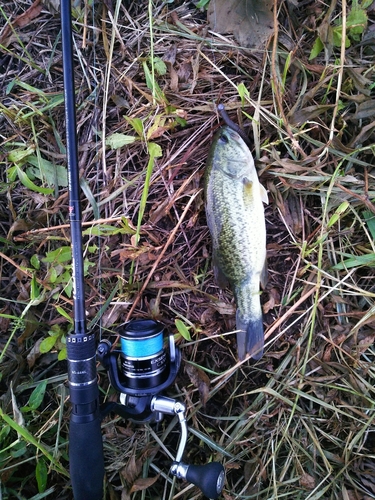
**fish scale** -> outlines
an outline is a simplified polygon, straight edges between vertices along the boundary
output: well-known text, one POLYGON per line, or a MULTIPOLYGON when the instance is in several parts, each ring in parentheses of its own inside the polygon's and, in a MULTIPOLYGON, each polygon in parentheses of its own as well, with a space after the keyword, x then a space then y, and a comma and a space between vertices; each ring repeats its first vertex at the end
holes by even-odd
POLYGON ((267 200, 266 192, 259 182, 250 150, 239 135, 228 127, 223 127, 215 136, 208 160, 205 176, 205 190, 207 222, 212 238, 214 272, 219 285, 224 286, 228 281, 235 296, 237 308, 236 320, 238 357, 243 360, 248 354, 255 359, 262 357, 264 338, 259 286, 260 281, 265 282, 266 236, 263 201, 267 200))

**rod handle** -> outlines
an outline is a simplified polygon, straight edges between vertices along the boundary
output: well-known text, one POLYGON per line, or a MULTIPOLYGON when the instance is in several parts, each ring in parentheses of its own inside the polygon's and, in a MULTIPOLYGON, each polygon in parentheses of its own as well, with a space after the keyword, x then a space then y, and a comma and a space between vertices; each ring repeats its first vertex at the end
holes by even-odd
POLYGON ((70 473, 73 490, 74 500, 102 500, 103 496, 104 462, 100 416, 94 416, 93 420, 84 421, 76 415, 72 414, 70 422, 69 437, 69 449, 70 473))

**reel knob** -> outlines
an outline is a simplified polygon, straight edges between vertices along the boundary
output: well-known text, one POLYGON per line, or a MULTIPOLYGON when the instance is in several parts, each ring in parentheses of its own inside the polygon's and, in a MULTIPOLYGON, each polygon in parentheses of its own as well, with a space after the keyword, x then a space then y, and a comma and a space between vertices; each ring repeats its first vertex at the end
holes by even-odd
POLYGON ((211 462, 205 465, 198 466, 194 465, 188 465, 181 462, 174 462, 171 468, 171 473, 179 479, 184 479, 198 487, 205 496, 213 500, 216 500, 220 495, 224 486, 225 477, 225 473, 223 465, 217 462, 211 462))

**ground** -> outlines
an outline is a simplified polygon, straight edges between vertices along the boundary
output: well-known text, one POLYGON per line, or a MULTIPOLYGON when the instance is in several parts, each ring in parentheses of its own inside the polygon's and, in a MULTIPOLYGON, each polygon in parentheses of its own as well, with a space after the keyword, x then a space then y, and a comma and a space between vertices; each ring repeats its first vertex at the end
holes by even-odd
MULTIPOLYGON (((167 394, 186 402, 190 431, 185 461, 199 465, 215 459, 226 465, 225 499, 375 499, 374 434, 374 232, 374 4, 369 1, 276 1, 272 9, 279 22, 263 49, 241 49, 232 34, 217 34, 207 24, 207 12, 190 2, 74 2, 73 12, 77 125, 82 196, 87 320, 99 338, 114 341, 120 325, 131 318, 151 317, 162 321, 174 335, 183 355, 182 369, 167 394), (217 288, 211 266, 211 243, 204 212, 203 175, 213 133, 221 123, 215 105, 223 102, 232 120, 240 124, 251 139, 260 179, 271 199, 266 207, 268 283, 262 294, 266 340, 265 354, 258 363, 236 361, 235 307, 231 290, 217 288)), ((3 499, 72 498, 68 457, 69 405, 65 340, 72 323, 71 260, 66 167, 62 56, 58 2, 3 1, 0 10, 0 160, 1 288, 0 333, 1 391, 0 426, 1 494, 3 499)), ((169 417, 156 427, 138 426, 111 414, 102 423, 106 469, 105 492, 107 499, 202 499, 199 490, 187 483, 173 482, 167 474, 178 439, 178 427, 171 427, 169 417)), ((117 398, 102 367, 98 369, 102 402, 117 398)))

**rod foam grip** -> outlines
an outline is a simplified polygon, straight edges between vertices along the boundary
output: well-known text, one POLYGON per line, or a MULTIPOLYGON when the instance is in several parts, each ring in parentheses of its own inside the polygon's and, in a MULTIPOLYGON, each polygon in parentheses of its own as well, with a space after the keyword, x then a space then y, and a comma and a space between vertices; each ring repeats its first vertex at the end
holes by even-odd
POLYGON ((101 425, 99 416, 88 422, 77 422, 73 414, 70 421, 69 440, 69 449, 70 473, 73 489, 74 500, 102 500, 103 496, 104 463, 101 425))

